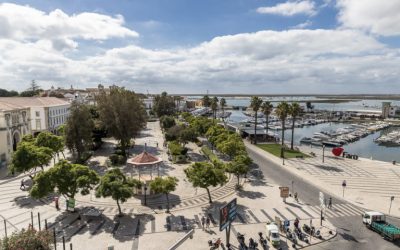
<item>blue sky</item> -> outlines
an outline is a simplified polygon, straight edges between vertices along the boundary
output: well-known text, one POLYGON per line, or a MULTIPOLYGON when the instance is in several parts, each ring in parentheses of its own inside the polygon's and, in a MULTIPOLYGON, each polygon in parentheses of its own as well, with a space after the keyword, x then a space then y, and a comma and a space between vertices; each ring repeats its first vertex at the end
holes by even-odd
POLYGON ((400 40, 400 1, 394 0, 381 1, 377 0, 294 0, 284 1, 262 0, 206 0, 200 1, 178 0, 116 1, 73 0, 67 1, 56 0, 50 1, 0 1, 0 57, 9 63, 0 63, 0 79, 6 88, 25 89, 32 78, 45 87, 55 86, 64 87, 72 85, 83 88, 100 84, 119 84, 140 92, 159 92, 165 90, 176 93, 204 93, 207 89, 213 92, 252 93, 256 90, 265 93, 362 93, 385 93, 398 86, 399 73, 398 69, 400 40))

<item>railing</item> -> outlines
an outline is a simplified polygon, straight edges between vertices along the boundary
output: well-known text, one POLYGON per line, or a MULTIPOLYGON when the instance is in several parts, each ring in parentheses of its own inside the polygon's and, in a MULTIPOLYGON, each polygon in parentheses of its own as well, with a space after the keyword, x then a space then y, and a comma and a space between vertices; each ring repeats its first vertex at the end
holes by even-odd
POLYGON ((195 229, 191 229, 191 230, 175 243, 174 245, 167 249, 170 250, 174 250, 178 248, 176 247, 178 247, 186 240, 190 237, 191 239, 193 238, 194 230, 195 229))

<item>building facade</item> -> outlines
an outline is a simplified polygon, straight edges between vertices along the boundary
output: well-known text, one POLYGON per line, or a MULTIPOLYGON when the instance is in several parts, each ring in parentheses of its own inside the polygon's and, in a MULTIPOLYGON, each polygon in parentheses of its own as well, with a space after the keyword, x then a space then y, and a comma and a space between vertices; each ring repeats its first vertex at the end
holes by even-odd
POLYGON ((398 106, 393 106, 392 107, 391 102, 383 102, 382 105, 382 117, 385 118, 400 118, 400 107, 398 106))
POLYGON ((23 136, 27 134, 31 134, 30 122, 30 113, 29 108, 23 107, 22 106, 5 104, 0 102, 0 168, 6 167, 7 163, 11 158, 12 153, 16 150, 18 144, 23 136))
POLYGON ((23 136, 29 134, 36 135, 43 131, 47 131, 56 132, 58 128, 66 122, 69 112, 70 103, 62 99, 54 97, 0 97, 0 162, 1 166, 7 165, 11 158, 12 152, 16 150, 17 145, 23 136))

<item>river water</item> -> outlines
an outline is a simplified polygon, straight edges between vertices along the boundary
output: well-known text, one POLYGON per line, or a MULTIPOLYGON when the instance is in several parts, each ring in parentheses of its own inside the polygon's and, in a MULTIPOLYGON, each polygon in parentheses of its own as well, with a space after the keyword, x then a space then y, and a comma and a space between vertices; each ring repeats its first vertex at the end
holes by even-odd
MULTIPOLYGON (((381 134, 386 133, 394 129, 400 130, 400 127, 391 128, 377 132, 352 143, 343 146, 344 150, 352 154, 356 154, 361 157, 390 162, 394 160, 400 163, 400 147, 388 147, 379 145, 374 142, 374 139, 378 138, 381 134)), ((335 111, 364 110, 372 110, 376 111, 381 110, 381 104, 387 100, 362 100, 358 101, 355 101, 343 103, 312 103, 316 109, 335 111)), ((302 128, 295 128, 294 143, 298 145, 300 143, 300 139, 304 137, 312 137, 315 132, 327 131, 349 126, 349 124, 341 123, 325 123, 313 126, 306 126, 302 128)), ((249 106, 250 98, 226 98, 228 105, 239 106, 249 106)), ((234 110, 229 119, 230 121, 239 122, 247 118, 242 112, 234 110)), ((291 129, 285 131, 285 140, 289 141, 291 137, 291 129)), ((400 101, 388 101, 395 105, 400 105, 400 101)), ((295 98, 286 98, 285 101, 296 100, 295 98)), ((275 131, 279 137, 282 131, 275 131)), ((282 100, 282 97, 277 97, 275 99, 282 100)), ((275 98, 269 98, 271 102, 275 98)), ((277 102, 272 104, 276 106, 277 102)), ((305 105, 303 102, 301 105, 305 105)))

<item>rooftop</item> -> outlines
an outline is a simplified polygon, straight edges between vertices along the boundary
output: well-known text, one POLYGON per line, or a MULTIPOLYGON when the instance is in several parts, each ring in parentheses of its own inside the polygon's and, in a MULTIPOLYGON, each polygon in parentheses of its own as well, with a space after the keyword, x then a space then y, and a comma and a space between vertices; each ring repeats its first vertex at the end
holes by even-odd
POLYGON ((65 100, 59 98, 53 97, 0 97, 0 110, 9 110, 26 108, 33 107, 47 107, 54 106, 67 105, 70 103, 65 100))

